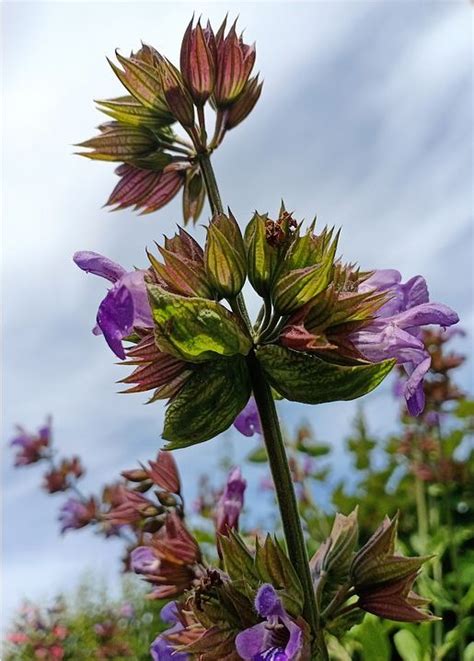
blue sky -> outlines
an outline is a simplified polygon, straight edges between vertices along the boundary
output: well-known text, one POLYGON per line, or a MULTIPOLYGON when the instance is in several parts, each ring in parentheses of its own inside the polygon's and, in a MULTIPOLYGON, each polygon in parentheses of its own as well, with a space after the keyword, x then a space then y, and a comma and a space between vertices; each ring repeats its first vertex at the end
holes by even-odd
MULTIPOLYGON (((344 256, 368 268, 397 267, 406 279, 421 272, 427 278, 432 298, 456 308, 466 329, 472 332, 472 55, 471 10, 467 2, 380 2, 230 3, 3 3, 4 112, 3 195, 4 390, 3 447, 18 422, 35 429, 51 412, 58 446, 64 454, 83 454, 89 470, 83 489, 92 491, 121 470, 154 455, 160 444, 163 405, 143 406, 145 398, 117 395, 115 382, 122 373, 102 340, 90 334, 97 306, 105 291, 103 281, 82 275, 70 259, 78 249, 98 250, 126 266, 145 264, 144 247, 172 232, 180 217, 180 200, 152 216, 138 217, 128 211, 112 214, 101 207, 115 182, 112 166, 74 157, 72 144, 91 136, 100 119, 91 99, 117 96, 122 92, 104 57, 120 47, 125 54, 144 40, 176 60, 181 36, 194 10, 219 23, 226 12, 239 15, 248 40, 257 40, 257 65, 265 81, 262 97, 250 119, 229 134, 214 160, 223 198, 243 225, 255 209, 276 213, 281 196, 296 215, 343 227, 340 248, 344 256)), ((11 451, 3 452, 4 516, 3 563, 4 618, 9 616, 24 594, 38 599, 73 585, 86 568, 113 578, 118 567, 118 544, 103 542, 86 531, 59 538, 55 518, 60 500, 38 491, 39 473, 35 469, 11 470, 11 451)), ((303 417, 313 424, 321 438, 332 443, 344 471, 343 439, 355 410, 354 404, 330 404, 316 409, 283 402, 279 411, 289 429, 303 417)), ((192 495, 199 472, 215 473, 219 460, 228 452, 238 460, 253 444, 230 429, 217 440, 177 453, 188 495, 192 495)), ((394 424, 397 409, 387 384, 364 400, 373 431, 385 431, 394 424)), ((463 372, 465 388, 472 381, 469 366, 463 372)))

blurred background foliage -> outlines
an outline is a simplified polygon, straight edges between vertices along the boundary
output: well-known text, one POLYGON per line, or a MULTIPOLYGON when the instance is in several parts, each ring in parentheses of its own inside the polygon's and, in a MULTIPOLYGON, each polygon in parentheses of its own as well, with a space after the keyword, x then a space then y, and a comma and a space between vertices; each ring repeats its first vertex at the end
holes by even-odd
MULTIPOLYGON (((434 556, 423 568, 417 584, 417 592, 431 600, 433 612, 440 618, 437 622, 417 625, 389 622, 368 614, 341 639, 329 641, 331 658, 337 661, 355 660, 368 661, 474 661, 474 409, 474 402, 457 388, 455 374, 465 359, 446 348, 451 336, 438 333, 428 337, 433 366, 425 386, 426 408, 422 416, 415 418, 408 416, 401 404, 399 429, 383 438, 374 437, 362 408, 358 411, 345 445, 352 469, 344 479, 331 463, 332 443, 318 438, 309 424, 301 424, 294 435, 289 433, 286 440, 291 469, 311 554, 329 533, 335 510, 347 514, 357 505, 359 512, 360 540, 363 544, 384 517, 399 514, 399 550, 408 555, 420 554, 434 556), (317 497, 323 483, 333 484, 328 505, 321 507, 317 497)), ((149 645, 164 627, 158 616, 163 602, 147 600, 139 579, 125 575, 120 596, 112 599, 106 587, 95 579, 84 580, 74 596, 61 596, 48 606, 26 603, 8 629, 4 658, 8 661, 36 659, 149 659, 149 645)), ((203 475, 195 505, 194 532, 209 560, 215 560, 214 511, 219 492, 213 476, 203 475)), ((258 440, 245 461, 251 465, 266 462, 264 445, 258 440)), ((273 500, 273 486, 269 474, 260 484, 262 496, 273 500)), ((260 520, 258 528, 245 528, 241 532, 250 539, 271 526, 260 520)), ((224 481, 229 462, 224 460, 220 477, 224 481)), ((255 513, 255 504, 247 501, 247 513, 255 513)))

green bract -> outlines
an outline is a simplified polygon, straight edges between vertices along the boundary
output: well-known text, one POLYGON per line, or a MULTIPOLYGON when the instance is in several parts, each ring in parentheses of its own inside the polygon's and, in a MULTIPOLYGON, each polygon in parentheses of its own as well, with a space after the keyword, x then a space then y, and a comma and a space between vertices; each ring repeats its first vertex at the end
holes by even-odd
POLYGON ((224 431, 230 426, 247 402, 250 395, 251 387, 245 361, 241 355, 231 358, 216 360, 197 367, 178 394, 171 402, 166 413, 163 439, 170 441, 165 449, 172 449, 186 447, 209 439, 224 431))
POLYGON ((281 395, 290 400, 313 404, 342 400, 351 400, 362 396, 368 393, 381 383, 395 365, 395 360, 389 360, 379 363, 347 367, 326 362, 314 355, 302 352, 298 352, 275 345, 268 345, 258 349, 256 353, 268 379, 272 385, 281 395))
POLYGON ((238 354, 246 355, 250 350, 252 345, 250 337, 242 329, 235 316, 220 304, 203 298, 186 297, 170 293, 158 286, 148 284, 148 291, 155 327, 155 341, 160 350, 183 360, 198 363, 215 359, 218 356, 228 357, 238 354))
POLYGON ((239 294, 244 284, 247 272, 246 265, 246 254, 243 239, 237 223, 232 215, 219 214, 214 217, 209 225, 205 251, 206 272, 211 283, 222 297, 232 298, 239 294))

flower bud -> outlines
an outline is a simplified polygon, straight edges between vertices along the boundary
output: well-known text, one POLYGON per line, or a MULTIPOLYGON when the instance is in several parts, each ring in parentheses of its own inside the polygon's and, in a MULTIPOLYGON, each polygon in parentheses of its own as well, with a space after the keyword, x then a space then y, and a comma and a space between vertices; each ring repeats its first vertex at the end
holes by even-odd
POLYGON ((170 62, 163 58, 161 72, 161 77, 163 88, 163 92, 168 106, 171 112, 178 122, 184 127, 194 127, 194 110, 193 101, 189 92, 178 69, 170 62))
POLYGON ((132 469, 130 470, 124 470, 121 474, 126 480, 139 483, 148 479, 148 474, 146 470, 142 469, 132 469))
POLYGON ((263 82, 258 83, 258 75, 248 80, 241 93, 237 98, 230 106, 227 111, 225 121, 225 129, 229 130, 235 127, 239 124, 250 114, 257 102, 260 96, 262 90, 263 82))
POLYGON ((216 513, 216 529, 219 535, 229 535, 229 530, 238 529, 238 522, 244 503, 244 494, 247 484, 246 480, 243 478, 239 467, 234 467, 229 474, 225 488, 217 504, 216 513))
POLYGON ((229 216, 222 214, 216 215, 212 220, 209 226, 205 250, 205 262, 207 275, 212 285, 222 297, 229 298, 235 297, 241 290, 246 278, 246 257, 243 239, 238 224, 229 210, 229 216))
POLYGON ((214 35, 211 29, 202 30, 199 20, 196 27, 192 28, 193 20, 191 20, 184 36, 181 48, 180 65, 182 75, 195 104, 202 107, 214 90, 216 67, 216 52, 214 35))
POLYGON ((226 21, 224 21, 216 36, 217 58, 217 74, 214 95, 215 104, 218 109, 224 108, 235 101, 244 88, 254 65, 256 55, 255 46, 244 44, 242 36, 238 37, 235 28, 235 22, 228 34, 224 37, 226 21))
POLYGON ((248 277, 254 289, 262 296, 268 295, 271 280, 276 262, 277 253, 275 249, 267 240, 267 232, 266 227, 267 219, 267 215, 260 215, 256 211, 245 231, 245 244, 247 252, 247 257, 248 277))

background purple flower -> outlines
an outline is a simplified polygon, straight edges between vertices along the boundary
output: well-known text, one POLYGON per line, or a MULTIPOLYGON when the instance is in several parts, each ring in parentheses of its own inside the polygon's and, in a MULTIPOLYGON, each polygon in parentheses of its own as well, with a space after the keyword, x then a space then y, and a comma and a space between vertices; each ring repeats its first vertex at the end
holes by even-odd
POLYGON ((86 525, 90 522, 94 515, 95 508, 92 500, 86 503, 74 498, 69 498, 60 509, 59 518, 61 526, 61 534, 72 529, 78 529, 86 525))
POLYGON ((216 528, 218 533, 223 534, 227 534, 229 529, 237 529, 240 514, 243 508, 244 500, 244 494, 247 484, 243 478, 239 467, 234 467, 229 474, 226 486, 217 504, 216 513, 216 528))
POLYGON ((360 291, 374 291, 385 292, 391 297, 378 311, 374 320, 362 330, 352 334, 351 339, 360 352, 370 361, 377 362, 391 358, 396 359, 397 363, 403 365, 408 377, 402 388, 410 415, 419 415, 424 407, 423 377, 429 369, 431 362, 430 357, 420 337, 422 326, 429 325, 450 326, 458 322, 458 315, 450 308, 442 304, 430 303, 427 285, 421 276, 412 277, 406 284, 401 283, 401 274, 395 270, 378 270, 360 287, 360 291))
POLYGON ((160 563, 159 559, 155 555, 150 547, 144 546, 139 546, 131 552, 131 569, 135 572, 141 574, 151 574, 155 572, 159 569, 160 563))
POLYGON ((51 420, 49 417, 46 424, 40 428, 37 434, 30 433, 21 427, 17 427, 18 433, 11 441, 9 445, 17 450, 15 458, 15 466, 25 466, 34 463, 43 457, 44 451, 50 444, 51 434, 51 420))
POLYGON ((134 327, 141 328, 149 328, 153 325, 144 278, 146 270, 136 270, 128 272, 120 265, 97 253, 88 251, 81 251, 74 254, 73 259, 77 266, 86 272, 102 277, 112 282, 113 286, 100 304, 97 315, 97 326, 92 330, 96 335, 102 333, 112 351, 121 359, 125 359, 125 353, 121 342, 132 333, 134 327))
POLYGON ((255 433, 260 434, 262 433, 261 424, 256 404, 254 399, 252 396, 245 407, 237 417, 233 423, 237 430, 245 436, 250 437, 254 435, 255 433))

